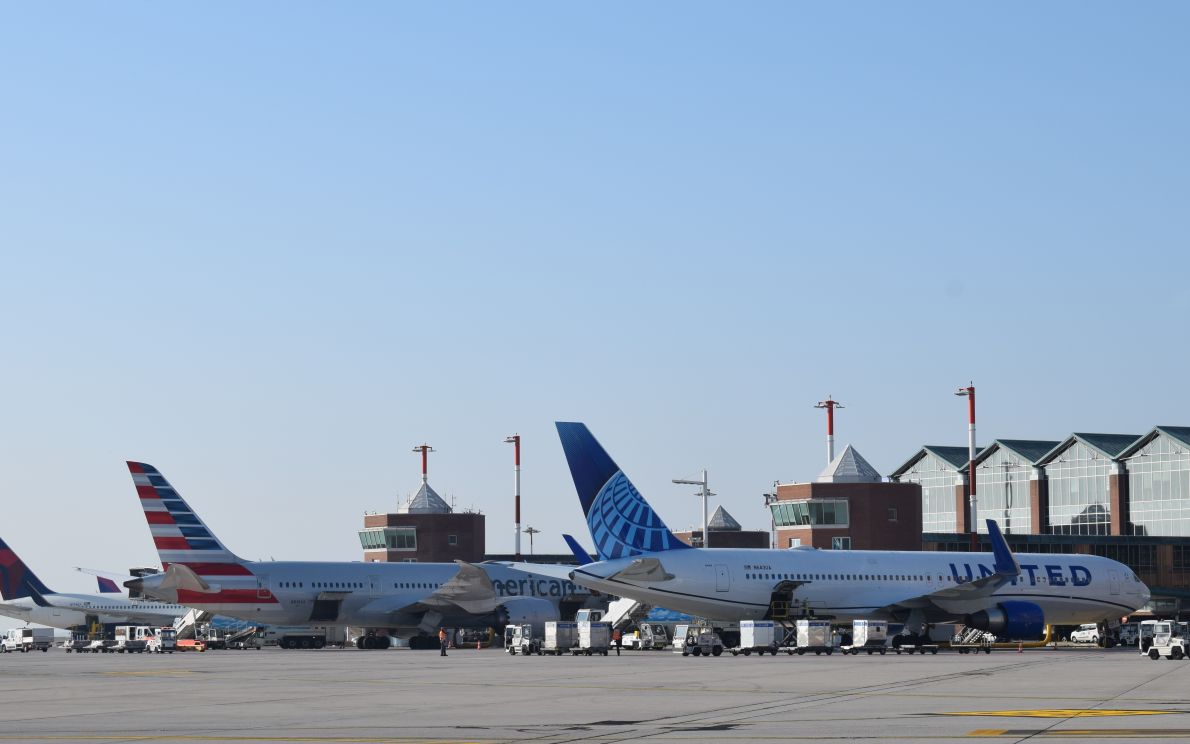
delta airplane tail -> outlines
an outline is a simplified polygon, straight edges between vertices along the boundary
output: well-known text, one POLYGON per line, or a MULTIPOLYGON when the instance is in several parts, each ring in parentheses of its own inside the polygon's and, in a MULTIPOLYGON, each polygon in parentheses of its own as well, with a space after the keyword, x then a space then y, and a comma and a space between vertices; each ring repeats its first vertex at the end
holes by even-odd
POLYGON ((686 549, 690 546, 678 540, 589 431, 584 423, 557 422, 556 426, 599 559, 606 560, 669 550, 686 549))
POLYGON ((172 564, 182 564, 199 576, 250 575, 243 561, 222 544, 156 468, 148 464, 129 461, 128 466, 163 567, 167 569, 172 564))
POLYGON ((1 538, 0 541, 0 595, 6 600, 10 600, 31 597, 30 589, 43 595, 54 594, 1 538))

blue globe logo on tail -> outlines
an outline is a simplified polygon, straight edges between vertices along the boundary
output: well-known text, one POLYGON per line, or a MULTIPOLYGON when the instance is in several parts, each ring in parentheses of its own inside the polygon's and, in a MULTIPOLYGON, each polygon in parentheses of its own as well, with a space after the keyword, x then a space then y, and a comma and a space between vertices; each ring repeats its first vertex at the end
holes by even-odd
POLYGON ((678 540, 597 441, 584 424, 560 422, 556 425, 599 558, 605 560, 675 549, 686 549, 690 546, 678 540))

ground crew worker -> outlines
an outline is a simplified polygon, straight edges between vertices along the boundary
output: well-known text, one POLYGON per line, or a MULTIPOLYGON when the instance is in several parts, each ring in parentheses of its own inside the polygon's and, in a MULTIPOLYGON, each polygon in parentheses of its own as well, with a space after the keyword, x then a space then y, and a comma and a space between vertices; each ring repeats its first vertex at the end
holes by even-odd
POLYGON ((621 630, 617 628, 618 629, 613 630, 612 637, 612 641, 614 646, 616 650, 617 656, 620 656, 620 652, 622 643, 622 637, 621 630))
POLYGON ((440 646, 440 655, 444 657, 447 656, 448 638, 445 628, 440 628, 438 635, 440 646))

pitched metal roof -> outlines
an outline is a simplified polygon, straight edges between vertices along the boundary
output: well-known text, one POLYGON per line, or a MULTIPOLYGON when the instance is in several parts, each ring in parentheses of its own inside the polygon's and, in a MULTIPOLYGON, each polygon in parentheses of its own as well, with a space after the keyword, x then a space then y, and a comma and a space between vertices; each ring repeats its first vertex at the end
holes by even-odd
POLYGON ((817 478, 817 482, 850 483, 881 482, 883 478, 851 445, 847 445, 843 451, 837 456, 817 478))
POLYGON ((1035 440, 997 439, 994 442, 977 455, 976 462, 982 462, 997 446, 1011 451, 1024 458, 1031 464, 1036 464, 1052 450, 1060 444, 1060 442, 1049 440, 1035 440))
POLYGON ((1120 459, 1128 458, 1145 446, 1160 434, 1164 434, 1186 446, 1190 447, 1190 427, 1164 426, 1156 426, 1146 434, 1140 437, 1119 455, 1120 459))
POLYGON ((708 529, 718 531, 742 531, 742 526, 720 505, 716 510, 708 522, 708 529))
POLYGON ((914 464, 928 453, 933 454, 960 472, 965 472, 968 464, 968 457, 969 451, 967 447, 949 446, 940 446, 926 445, 919 450, 892 473, 890 477, 896 478, 908 471, 914 464))
POLYGON ((413 514, 421 514, 434 513, 447 514, 452 512, 451 507, 424 481, 419 489, 403 506, 398 509, 398 513, 413 514))
POLYGON ((1076 442, 1080 442, 1096 450, 1110 459, 1116 459, 1141 437, 1141 435, 1133 435, 1090 433, 1080 433, 1076 432, 1060 443, 1039 460, 1035 464, 1045 464, 1050 462, 1062 452, 1066 450, 1076 442))
POLYGON ((1190 446, 1190 427, 1158 426, 1157 429, 1188 446, 1190 446))

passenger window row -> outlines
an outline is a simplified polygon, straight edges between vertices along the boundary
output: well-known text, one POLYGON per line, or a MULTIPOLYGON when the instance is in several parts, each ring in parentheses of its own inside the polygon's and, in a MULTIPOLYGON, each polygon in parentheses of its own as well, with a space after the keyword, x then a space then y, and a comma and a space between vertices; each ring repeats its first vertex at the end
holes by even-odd
MULTIPOLYGON (((920 575, 889 575, 883 574, 875 575, 837 574, 797 573, 745 573, 745 580, 825 580, 854 581, 926 581, 928 577, 920 575)), ((949 580, 954 581, 954 577, 946 577, 939 575, 937 581, 949 580)))
MULTIPOLYGON (((311 588, 328 589, 361 589, 366 587, 365 582, 310 582, 311 588)), ((406 589, 427 589, 438 588, 442 584, 430 582, 397 582, 393 584, 393 588, 406 589)), ((306 582, 300 581, 282 581, 277 583, 279 588, 304 588, 306 582)))

